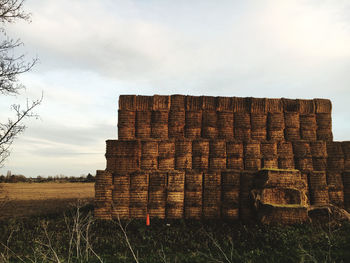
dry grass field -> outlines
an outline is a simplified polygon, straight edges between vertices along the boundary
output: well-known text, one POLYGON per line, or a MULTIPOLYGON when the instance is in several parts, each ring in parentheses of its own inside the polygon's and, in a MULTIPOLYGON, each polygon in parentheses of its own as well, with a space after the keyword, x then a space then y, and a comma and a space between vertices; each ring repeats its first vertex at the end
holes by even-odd
POLYGON ((39 215, 62 212, 68 208, 78 200, 82 200, 86 202, 92 202, 94 195, 94 183, 0 183, 0 218, 19 217, 34 215, 39 215))

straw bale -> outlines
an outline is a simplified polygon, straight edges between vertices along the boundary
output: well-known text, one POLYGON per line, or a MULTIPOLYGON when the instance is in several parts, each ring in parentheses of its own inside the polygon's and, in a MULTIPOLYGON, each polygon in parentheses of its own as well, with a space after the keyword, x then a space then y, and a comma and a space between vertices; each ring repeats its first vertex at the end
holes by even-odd
POLYGON ((118 139, 121 140, 131 140, 135 138, 135 126, 131 127, 121 126, 118 125, 118 139))
POLYGON ((218 111, 217 114, 217 126, 222 129, 232 127, 233 130, 234 122, 234 115, 232 111, 218 111))
POLYGON ((218 218, 220 217, 221 195, 221 190, 220 186, 221 180, 221 173, 216 171, 209 171, 204 174, 204 179, 203 202, 203 216, 206 218, 218 218))
POLYGON ((286 140, 289 141, 296 141, 301 139, 300 133, 300 129, 298 128, 286 128, 284 131, 284 135, 286 140))
POLYGON ((271 204, 286 205, 290 204, 301 205, 302 203, 302 194, 300 190, 292 188, 264 188, 266 189, 253 190, 253 197, 255 200, 257 202, 265 204, 271 204))
POLYGON ((251 139, 251 129, 249 128, 235 128, 234 131, 234 136, 236 140, 241 141, 247 141, 251 139))
POLYGON ((335 170, 340 171, 344 170, 345 165, 344 158, 340 157, 336 157, 328 156, 327 161, 327 169, 330 170, 335 170))
POLYGON ((240 182, 240 192, 239 199, 240 197, 239 206, 239 215, 240 219, 244 221, 248 221, 252 219, 253 217, 253 204, 250 193, 253 187, 253 181, 255 174, 255 173, 248 171, 244 171, 241 173, 240 182))
POLYGON ((153 108, 153 96, 136 96, 136 110, 139 111, 151 111, 153 108))
POLYGON ((148 170, 154 170, 158 168, 158 157, 148 156, 145 156, 141 157, 141 169, 148 170))
POLYGON ((313 161, 311 157, 304 157, 298 158, 299 157, 295 158, 295 168, 301 171, 309 171, 313 170, 313 161))
POLYGON ((307 114, 311 113, 311 114, 316 112, 315 109, 315 107, 314 100, 297 99, 297 102, 299 106, 299 113, 302 114, 307 114))
POLYGON ((147 207, 148 209, 147 210, 151 218, 157 218, 164 219, 166 214, 166 192, 162 191, 158 191, 154 192, 150 191, 149 194, 149 202, 147 207))
POLYGON ((301 175, 300 171, 296 170, 260 170, 256 176, 255 179, 255 187, 259 189, 264 188, 292 188, 300 190, 305 189, 306 189, 306 184, 301 179, 301 175))
POLYGON ((300 128, 303 129, 307 130, 310 129, 316 129, 317 126, 316 121, 316 114, 301 114, 300 117, 300 128))
POLYGON ((178 170, 188 169, 192 169, 192 153, 180 156, 176 156, 175 159, 175 169, 178 170))
POLYGON ((293 150, 295 157, 301 158, 310 157, 312 156, 311 153, 310 143, 304 140, 305 141, 299 140, 301 141, 295 141, 292 143, 293 147, 293 150))
POLYGON ((222 206, 224 206, 227 208, 238 208, 239 206, 239 188, 235 188, 233 189, 227 190, 222 189, 222 206))
POLYGON ((162 95, 154 95, 153 98, 153 104, 152 109, 155 111, 162 110, 166 110, 166 111, 170 110, 170 96, 162 95))
POLYGON ((233 98, 231 97, 217 97, 217 110, 220 111, 233 111, 233 98))
POLYGON ((150 138, 151 134, 151 111, 137 111, 136 114, 135 133, 136 137, 139 138, 150 138))
POLYGON ((96 207, 95 205, 94 210, 94 216, 96 219, 105 220, 111 220, 112 218, 111 211, 111 207, 96 207))
POLYGON ((344 206, 344 192, 341 190, 333 190, 329 189, 328 196, 329 194, 329 200, 330 204, 332 204, 341 208, 345 207, 344 206))
POLYGON ((300 128, 300 120, 299 113, 295 112, 285 112, 284 115, 285 123, 285 127, 288 128, 300 128))
POLYGON ((284 130, 282 129, 280 130, 268 130, 267 132, 267 136, 268 140, 275 141, 283 141, 285 140, 284 135, 284 130))
POLYGON ((324 189, 322 189, 310 190, 310 199, 311 205, 325 205, 329 204, 329 198, 328 189, 326 188, 324 189))
POLYGON ((341 141, 342 149, 343 153, 345 158, 348 159, 350 158, 350 141, 343 141, 342 143, 341 141))
POLYGON ((234 127, 237 128, 249 128, 251 127, 250 114, 246 112, 235 112, 234 115, 234 127))
POLYGON ((112 200, 112 189, 100 188, 95 188, 95 201, 111 202, 112 200))
POLYGON ((221 139, 222 140, 211 140, 209 144, 210 148, 209 147, 209 152, 210 156, 215 157, 226 157, 226 141, 221 139))
POLYGON ((295 167, 294 158, 284 158, 280 157, 279 159, 278 157, 278 168, 281 169, 294 169, 295 167))
POLYGON ((299 224, 308 221, 308 216, 307 207, 303 206, 278 205, 268 204, 263 204, 259 206, 258 213, 258 218, 261 223, 269 225, 280 224, 288 225, 289 224, 299 224))
POLYGON ((143 126, 136 126, 135 131, 135 137, 138 139, 146 139, 151 138, 151 125, 144 125, 146 126, 141 127, 143 126))
POLYGON ((185 184, 185 171, 169 171, 168 174, 168 183, 167 187, 168 193, 171 192, 182 192, 182 196, 183 195, 185 184))
POLYGON ((223 139, 230 140, 234 139, 234 130, 233 126, 228 126, 224 127, 218 127, 217 133, 218 132, 217 136, 219 139, 223 139))
POLYGON ((158 154, 160 158, 164 158, 173 157, 175 156, 175 141, 167 140, 165 141, 160 141, 158 145, 158 154))
POLYGON ((113 184, 113 177, 112 173, 104 170, 97 170, 96 172, 95 185, 102 185, 109 186, 113 184))
POLYGON ((118 127, 127 127, 131 128, 135 126, 136 118, 136 113, 135 111, 123 110, 118 110, 118 127))
POLYGON ((270 168, 270 169, 272 168, 277 169, 278 167, 278 158, 276 157, 274 158, 263 158, 262 161, 261 167, 264 168, 270 168))
POLYGON ((184 209, 184 205, 174 205, 174 206, 167 204, 166 211, 166 218, 169 219, 181 219, 183 217, 184 209))
POLYGON ((173 157, 169 157, 171 158, 167 157, 165 158, 159 157, 158 160, 158 169, 161 170, 174 170, 175 168, 175 158, 173 157))
POLYGON ((260 150, 260 142, 256 141, 248 141, 243 144, 244 153, 244 157, 247 158, 259 158, 261 157, 260 150))
POLYGON ((192 152, 194 156, 209 155, 209 140, 194 140, 192 144, 192 152))
POLYGON ((129 219, 129 206, 121 206, 115 203, 112 206, 111 215, 113 220, 114 219, 129 219))
POLYGON ((314 99, 314 103, 316 107, 316 113, 331 113, 332 107, 331 101, 328 99, 320 99, 316 98, 318 99, 314 99))
POLYGON ((350 157, 349 159, 348 157, 344 159, 344 170, 350 170, 350 157))
POLYGON ((141 154, 141 145, 140 141, 136 140, 121 141, 119 140, 107 140, 106 143, 106 157, 119 157, 117 156, 125 157, 139 157, 141 154))
POLYGON ((326 175, 327 179, 327 184, 329 188, 329 189, 336 190, 341 190, 344 188, 342 178, 342 172, 338 171, 327 171, 326 175))
POLYGON ((269 132, 269 130, 271 131, 278 130, 276 131, 283 130, 285 126, 284 119, 284 114, 282 113, 269 113, 267 116, 267 127, 269 132))
POLYGON ((212 169, 217 169, 221 170, 222 169, 226 169, 226 157, 210 157, 209 160, 209 168, 212 169))
POLYGON ((232 190, 241 188, 240 187, 240 174, 241 174, 239 170, 226 170, 221 172, 222 184, 221 184, 223 192, 224 191, 229 192, 232 190))
POLYGON ((208 155, 202 156, 197 156, 193 155, 192 158, 192 168, 195 169, 208 169, 209 165, 209 159, 208 155))
POLYGON ((292 99, 282 98, 283 110, 286 113, 298 113, 299 111, 299 104, 298 104, 296 99, 292 99))
POLYGON ((340 142, 327 142, 326 144, 328 157, 339 157, 343 158, 344 156, 343 150, 342 147, 342 143, 340 142))
POLYGON ((268 142, 264 141, 266 142, 261 142, 260 147, 261 152, 261 156, 265 158, 272 158, 277 157, 278 153, 277 148, 277 143, 275 142, 268 142))
POLYGON ((316 116, 316 120, 318 128, 327 129, 331 129, 332 127, 332 120, 331 113, 317 113, 316 116))
POLYGON ((222 213, 222 217, 225 219, 234 220, 238 220, 239 218, 239 208, 235 208, 231 206, 226 207, 228 206, 223 205, 221 213, 222 213))
POLYGON ((226 150, 227 156, 232 157, 243 157, 243 144, 242 142, 234 141, 227 141, 226 144, 226 150))
POLYGON ((202 192, 203 180, 203 176, 202 172, 197 171, 193 170, 189 170, 191 171, 186 171, 185 178, 185 218, 195 218, 199 219, 201 217, 202 213, 202 192))
POLYGON ((173 110, 185 110, 186 106, 185 101, 186 103, 186 96, 182 95, 175 94, 170 96, 171 98, 171 102, 170 109, 173 110))
POLYGON ((266 105, 266 99, 264 98, 251 98, 251 113, 266 113, 267 110, 266 105))
POLYGON ((142 141, 141 144, 141 153, 142 157, 148 156, 153 157, 157 157, 158 155, 158 141, 154 140, 148 140, 146 141, 142 141))
POLYGON ((327 167, 327 158, 325 157, 312 157, 313 169, 316 171, 326 171, 327 167))
POLYGON ((154 125, 159 125, 164 124, 168 125, 168 121, 169 111, 164 111, 157 110, 159 111, 152 111, 151 118, 151 124, 154 125))
POLYGON ((216 127, 212 127, 203 125, 202 130, 202 137, 208 139, 216 139, 218 136, 218 128, 216 127))
POLYGON ((185 114, 185 124, 186 128, 200 128, 202 125, 202 111, 186 111, 185 114))
POLYGON ((120 95, 119 98, 119 103, 118 101, 119 106, 119 110, 129 110, 133 111, 136 110, 136 95, 120 95))
POLYGON ((244 162, 243 157, 242 157, 231 156, 227 157, 227 168, 230 169, 240 170, 244 170, 244 162))
POLYGON ((301 135, 301 139, 304 140, 311 141, 309 142, 314 141, 318 140, 317 139, 317 136, 316 129, 313 130, 309 129, 301 129, 300 131, 301 135))
POLYGON ((342 176, 343 183, 344 189, 344 193, 347 192, 345 193, 350 194, 350 171, 343 171, 342 176))
POLYGON ((267 112, 272 113, 279 113, 283 112, 283 104, 281 99, 266 99, 266 108, 267 112))
POLYGON ((200 192, 202 191, 203 179, 203 174, 201 171, 195 170, 186 170, 185 175, 185 191, 194 192, 200 192))
POLYGON ((198 111, 202 109, 202 102, 201 97, 197 96, 186 96, 186 110, 189 111, 198 111))
POLYGON ((309 188, 312 190, 323 189, 327 188, 327 179, 326 172, 322 171, 313 171, 308 174, 309 186, 309 188))
POLYGON ((293 158, 293 146, 291 142, 281 141, 277 143, 277 152, 279 157, 284 158, 293 158))
POLYGON ((106 171, 114 172, 116 169, 116 159, 118 158, 114 157, 106 157, 106 171))
POLYGON ((149 190, 153 190, 157 191, 161 190, 165 190, 167 183, 167 172, 155 171, 150 173, 149 174, 149 190))
POLYGON ((148 191, 146 190, 130 190, 130 198, 129 203, 130 201, 130 207, 128 208, 135 207, 147 207, 148 195, 148 191))
POLYGON ((265 129, 266 129, 267 125, 267 114, 265 113, 261 113, 257 112, 259 113, 251 113, 250 120, 251 122, 251 126, 252 130, 265 129))
POLYGON ((130 217, 130 218, 141 219, 145 219, 147 215, 147 204, 143 204, 141 205, 135 204, 137 205, 130 205, 129 209, 130 217))
POLYGON ((317 139, 320 140, 329 141, 333 141, 333 136, 331 128, 329 129, 317 129, 316 134, 317 132, 317 139))
POLYGON ((245 170, 259 170, 261 167, 261 159, 259 158, 252 158, 248 157, 250 158, 244 158, 244 166, 245 170))
POLYGON ((116 191, 122 191, 126 190, 128 191, 130 184, 130 178, 129 174, 125 173, 121 174, 115 173, 113 175, 113 189, 116 191))
POLYGON ((149 178, 149 174, 145 171, 141 171, 132 173, 129 174, 130 178, 130 191, 147 191, 148 189, 149 178))
POLYGON ((187 207, 185 205, 185 212, 184 210, 185 218, 188 219, 200 219, 202 215, 202 206, 195 206, 187 207))
POLYGON ((327 157, 327 147, 326 142, 322 141, 319 140, 319 141, 310 142, 310 148, 312 157, 327 157))
POLYGON ((119 172, 123 173, 124 172, 130 172, 135 171, 140 169, 140 165, 141 161, 140 157, 136 156, 117 156, 115 159, 115 172, 119 172))
POLYGON ((259 129, 254 129, 256 130, 252 129, 251 132, 251 139, 253 140, 262 141, 266 140, 267 136, 267 133, 266 128, 263 128, 259 129))
POLYGON ((249 113, 251 110, 251 98, 245 98, 237 97, 233 97, 233 110, 236 114, 238 112, 242 112, 249 113))
POLYGON ((184 125, 182 126, 178 125, 180 126, 173 126, 169 125, 168 128, 168 137, 174 139, 174 138, 177 139, 181 139, 185 137, 185 132, 184 125))
POLYGON ((199 128, 192 128, 185 126, 185 137, 191 139, 196 139, 201 138, 201 130, 200 126, 199 128))
POLYGON ((192 141, 187 139, 182 139, 180 140, 176 140, 175 143, 175 155, 178 156, 185 156, 192 153, 192 141))
POLYGON ((221 172, 216 170, 209 170, 204 173, 203 178, 204 186, 204 190, 211 189, 217 190, 218 188, 220 191, 221 183, 221 172))
POLYGON ((186 114, 184 110, 183 111, 177 110, 178 111, 172 110, 170 111, 169 112, 169 121, 168 119, 169 126, 185 126, 185 118, 186 114))
POLYGON ((217 101, 216 97, 210 96, 201 96, 202 104, 202 109, 205 110, 216 111, 216 106, 217 104, 216 99, 217 101))

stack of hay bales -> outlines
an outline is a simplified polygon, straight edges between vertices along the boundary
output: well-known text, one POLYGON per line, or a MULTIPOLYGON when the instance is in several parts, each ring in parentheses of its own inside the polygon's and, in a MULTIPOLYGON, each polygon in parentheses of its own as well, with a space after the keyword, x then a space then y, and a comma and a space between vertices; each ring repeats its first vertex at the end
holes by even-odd
MULTIPOLYGON (((308 185, 309 193, 303 189, 297 189, 301 194, 291 190, 292 184, 285 187, 278 185, 266 187, 262 190, 265 206, 260 206, 269 216, 271 223, 274 217, 281 217, 283 222, 294 222, 288 214, 288 207, 278 208, 268 203, 299 206, 299 201, 305 206, 308 202, 308 193, 312 204, 323 204, 330 203, 350 208, 350 175, 350 142, 332 142, 331 105, 329 100, 320 99, 308 100, 194 96, 175 95, 167 96, 146 96, 122 95, 119 100, 118 121, 118 140, 106 140, 106 155, 107 165, 105 171, 98 171, 98 179, 96 183, 96 217, 105 219, 116 218, 145 218, 148 213, 151 217, 168 218, 220 218, 250 220, 254 218, 252 191, 254 187, 254 178, 261 176, 258 172, 261 168, 271 170, 282 169, 282 181, 289 177, 296 185, 308 185), (293 169, 299 169, 298 176, 293 169)), ((295 218, 304 219, 304 209, 292 209, 295 218)), ((277 177, 278 172, 267 177, 272 178, 277 177)))

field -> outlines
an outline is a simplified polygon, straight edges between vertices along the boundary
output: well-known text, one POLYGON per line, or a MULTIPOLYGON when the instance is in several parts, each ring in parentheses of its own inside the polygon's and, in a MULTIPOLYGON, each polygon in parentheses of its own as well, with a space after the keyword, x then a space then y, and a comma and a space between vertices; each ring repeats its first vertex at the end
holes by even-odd
POLYGON ((0 186, 0 207, 1 209, 0 218, 17 217, 55 213, 65 211, 70 203, 75 203, 78 199, 90 202, 94 199, 94 183, 2 183, 0 186))
POLYGON ((93 194, 93 184, 66 183, 24 184, 4 185, 12 208, 6 202, 5 209, 1 209, 0 213, 6 212, 6 217, 0 218, 0 262, 192 262, 332 262, 350 262, 350 223, 345 223, 338 225, 325 225, 308 224, 289 226, 267 226, 254 224, 244 225, 239 222, 232 222, 216 220, 212 221, 197 221, 181 220, 167 221, 155 219, 151 219, 151 225, 147 227, 144 220, 118 221, 102 221, 93 219, 93 205, 77 203, 77 198, 91 201, 93 194), (23 218, 26 213, 30 214, 23 218))

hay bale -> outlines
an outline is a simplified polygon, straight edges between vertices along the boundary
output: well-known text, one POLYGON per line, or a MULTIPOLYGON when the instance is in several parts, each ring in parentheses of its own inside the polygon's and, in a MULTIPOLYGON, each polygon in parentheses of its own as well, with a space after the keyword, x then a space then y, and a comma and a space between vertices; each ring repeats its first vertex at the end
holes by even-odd
POLYGON ((199 169, 203 170, 208 169, 209 165, 209 155, 205 155, 197 156, 193 155, 192 158, 192 168, 195 169, 199 169))
POLYGON ((202 126, 210 127, 214 127, 217 128, 217 113, 216 111, 212 111, 206 110, 202 112, 202 126))
POLYGON ((281 99, 266 99, 266 108, 267 112, 272 113, 279 113, 283 112, 283 104, 281 99))
POLYGON ((299 113, 299 104, 298 104, 296 99, 290 99, 282 98, 283 110, 284 112, 293 113, 299 113))
POLYGON ((183 217, 184 205, 184 200, 185 178, 185 172, 172 171, 168 173, 167 199, 166 214, 166 218, 173 219, 178 219, 183 217))
POLYGON ((261 142, 260 146, 261 156, 264 158, 274 158, 278 156, 277 145, 277 143, 275 142, 268 142, 264 141, 266 142, 261 142))
POLYGON ((318 128, 323 129, 331 129, 332 127, 332 120, 331 113, 317 113, 316 116, 316 120, 318 128))
POLYGON ((136 96, 136 110, 139 111, 151 111, 153 108, 153 96, 136 96))
POLYGON ((154 95, 153 98, 153 104, 152 109, 155 111, 169 111, 170 109, 170 96, 164 95, 154 95))
POLYGON ((122 110, 118 110, 118 138, 121 140, 135 139, 135 127, 136 115, 135 111, 122 110))
POLYGON ((209 140, 201 139, 203 140, 194 140, 192 144, 192 152, 194 156, 210 155, 209 154, 209 140))
POLYGON ((243 113, 249 113, 251 110, 251 98, 245 98, 237 97, 233 97, 233 111, 236 113, 240 112, 243 113))
POLYGON ((282 113, 269 113, 267 117, 267 125, 268 131, 271 130, 275 131, 282 130, 285 128, 284 118, 284 114, 282 113))
POLYGON ((349 159, 350 157, 350 141, 345 141, 341 142, 343 154, 345 158, 345 159, 349 159))
POLYGON ((295 141, 292 143, 293 147, 294 156, 298 158, 305 158, 312 157, 311 152, 310 143, 304 140, 305 141, 299 140, 301 141, 295 141))
POLYGON ((244 158, 244 166, 245 170, 251 171, 255 171, 261 169, 261 159, 259 158, 253 158, 248 157, 244 158))
POLYGON ((332 130, 330 129, 317 129, 316 134, 317 132, 317 138, 318 140, 331 141, 329 142, 333 141, 333 137, 332 130))
POLYGON ((311 157, 302 157, 300 158, 296 157, 295 160, 295 168, 301 171, 312 171, 313 169, 313 161, 311 157))
POLYGON ((327 187, 327 179, 326 172, 317 171, 313 171, 308 174, 308 179, 309 187, 311 190, 326 189, 327 187))
POLYGON ((186 100, 185 98, 186 104, 186 110, 189 111, 198 111, 202 110, 202 101, 201 97, 195 96, 186 96, 186 100))
POLYGON ((167 173, 165 172, 153 172, 149 174, 149 181, 148 202, 148 206, 147 206, 150 217, 157 217, 163 219, 165 218, 166 200, 167 175, 167 173))
POLYGON ((175 95, 171 95, 170 98, 171 102, 170 109, 173 110, 177 111, 180 110, 185 110, 186 106, 186 96, 182 95, 177 95, 177 94, 175 95))
POLYGON ((111 172, 103 170, 98 170, 96 171, 95 186, 100 187, 98 186, 103 186, 107 187, 112 186, 113 182, 113 176, 111 172))
POLYGON ((344 192, 341 190, 337 190, 329 189, 328 192, 330 205, 331 204, 341 208, 344 208, 344 192))
POLYGON ((243 157, 244 155, 243 147, 243 143, 238 141, 227 141, 226 144, 226 153, 228 157, 243 157))
POLYGON ((185 134, 185 111, 177 111, 171 110, 169 113, 168 132, 169 138, 183 138, 185 134))
POLYGON ((234 135, 234 123, 233 116, 234 116, 232 111, 221 111, 217 112, 217 118, 218 136, 219 138, 228 139, 233 139, 234 135))
POLYGON ((128 110, 135 111, 136 109, 136 95, 121 95, 120 94, 118 103, 119 105, 119 110, 128 110))
POLYGON ((241 172, 240 183, 239 206, 239 216, 242 221, 249 221, 253 219, 254 217, 253 205, 253 201, 250 193, 253 188, 253 181, 255 174, 254 172, 247 171, 243 171, 241 172))
POLYGON ((136 115, 135 132, 136 138, 150 138, 151 136, 151 111, 138 111, 137 110, 136 115))
POLYGON ((112 218, 116 219, 120 218, 121 219, 125 219, 129 218, 129 193, 130 183, 129 179, 130 179, 128 174, 124 174, 120 175, 114 176, 114 187, 112 191, 112 211, 111 209, 112 218))
POLYGON ((157 157, 158 155, 158 141, 156 140, 149 140, 145 141, 142 141, 141 144, 141 155, 144 156, 153 156, 157 157))
POLYGON ((260 142, 256 141, 248 141, 243 144, 244 156, 246 158, 260 158, 261 156, 260 146, 260 142))
POLYGON ((301 205, 302 203, 302 193, 300 190, 292 188, 265 188, 263 189, 257 189, 253 190, 254 199, 258 202, 264 204, 268 204, 289 205, 301 205))
POLYGON ((243 157, 229 156, 227 158, 227 169, 242 170, 244 170, 244 161, 243 157))
POLYGON ((251 113, 266 113, 267 111, 266 103, 266 99, 264 98, 251 98, 251 113))
POLYGON ((267 136, 268 140, 275 141, 283 141, 285 140, 284 135, 284 130, 282 129, 280 130, 268 130, 267 132, 267 136))
POLYGON ((251 139, 253 140, 262 141, 266 140, 267 136, 267 130, 264 128, 260 128, 262 129, 251 130, 251 139))
POLYGON ((307 130, 310 129, 316 129, 317 126, 316 121, 316 114, 301 114, 300 117, 300 128, 303 129, 307 130))
POLYGON ((300 205, 282 205, 264 204, 260 206, 257 213, 259 221, 264 224, 270 225, 281 224, 285 225, 292 224, 299 224, 308 221, 308 216, 307 207, 300 205))
POLYGON ((326 144, 328 157, 337 157, 344 158, 344 155, 342 147, 342 143, 340 142, 327 142, 326 144))
POLYGON ((138 172, 130 173, 130 191, 129 210, 130 218, 136 218, 134 219, 142 218, 146 218, 147 212, 148 195, 149 181, 149 173, 148 173, 144 171, 142 171, 138 172))
POLYGON ((300 114, 312 114, 316 112, 315 109, 315 107, 314 100, 310 100, 298 99, 297 100, 299 111, 300 114))
POLYGON ((233 113, 233 98, 231 97, 217 97, 217 110, 220 111, 232 111, 233 113))
POLYGON ((342 172, 338 171, 327 171, 326 175, 327 179, 327 184, 330 190, 343 190, 344 186, 343 185, 342 176, 342 172))
POLYGON ((300 128, 300 120, 299 113, 297 112, 285 112, 284 115, 285 123, 285 127, 288 128, 293 128, 297 129, 300 128))
POLYGON ((111 210, 111 204, 104 206, 94 206, 94 216, 96 219, 105 220, 110 220, 112 219, 111 210))
POLYGON ((326 188, 327 189, 322 189, 310 190, 310 201, 311 205, 325 205, 329 204, 330 200, 329 201, 328 189, 326 188))
POLYGON ((327 157, 327 147, 326 142, 322 141, 313 141, 315 142, 310 142, 310 148, 312 157, 323 157, 323 158, 327 157))
POLYGON ((192 141, 187 139, 182 139, 180 140, 176 140, 175 143, 175 156, 183 156, 188 154, 192 154, 192 141))
POLYGON ((301 135, 301 139, 304 140, 311 141, 315 141, 317 140, 317 136, 316 129, 313 130, 309 129, 305 130, 307 129, 301 129, 300 131, 301 135))
POLYGON ((316 171, 326 171, 327 169, 327 158, 325 157, 312 157, 313 169, 316 171))
POLYGON ((278 167, 278 159, 277 157, 273 158, 271 158, 265 157, 267 158, 262 158, 262 162, 261 167, 264 168, 273 169, 277 169, 278 167))
POLYGON ((192 138, 192 139, 201 137, 202 117, 202 112, 200 111, 186 111, 185 130, 185 137, 188 138, 192 138))
POLYGON ((218 140, 211 140, 209 144, 209 155, 213 157, 221 157, 225 158, 226 156, 226 141, 221 139, 216 139, 218 140))
POLYGON ((332 107, 331 101, 327 99, 320 99, 316 98, 318 99, 314 99, 315 109, 316 107, 316 113, 331 113, 332 107))
POLYGON ((328 170, 339 171, 343 171, 345 166, 345 163, 344 158, 340 157, 328 156, 327 161, 327 168, 328 170))
POLYGON ((256 113, 251 113, 250 119, 251 123, 251 126, 252 130, 265 129, 266 129, 267 125, 267 114, 265 113, 258 112, 256 113))
MULTIPOLYGON (((298 128, 286 128, 284 131, 284 136, 287 141, 296 141, 301 139, 300 129, 298 128)), ((306 134, 305 136, 307 136, 306 134)))
POLYGON ((222 207, 221 211, 223 219, 237 220, 239 217, 239 200, 240 178, 240 172, 238 171, 225 171, 221 173, 222 179, 222 207))
POLYGON ((251 140, 251 129, 249 128, 235 128, 234 131, 234 138, 239 141, 247 141, 251 140))
POLYGON ((234 115, 234 125, 235 129, 240 128, 251 128, 250 114, 246 112, 235 112, 234 115))
POLYGON ((175 169, 177 170, 192 169, 192 154, 185 154, 187 155, 177 156, 175 158, 175 169))
MULTIPOLYGON (((148 191, 149 179, 149 173, 143 170, 142 171, 132 172, 134 173, 129 173, 130 181, 130 192, 135 192, 133 193, 142 192, 146 192, 148 191)), ((147 202, 147 198, 145 199, 141 199, 136 197, 135 201, 139 200, 139 201, 143 202, 147 202)))
POLYGON ((203 110, 216 111, 217 106, 216 108, 217 103, 216 100, 217 100, 216 97, 210 96, 201 96, 202 106, 202 108, 203 110))
POLYGON ((204 180, 203 191, 203 217, 209 219, 220 218, 221 196, 221 173, 217 171, 209 171, 204 173, 204 177, 203 182, 204 180))
POLYGON ((203 176, 202 172, 197 171, 193 170, 189 170, 191 171, 186 171, 185 178, 185 193, 184 210, 185 218, 190 219, 197 219, 201 218, 202 214, 202 194, 203 180, 203 176))
POLYGON ((226 169, 226 157, 214 157, 210 156, 209 161, 209 169, 213 169, 218 170, 226 169))
POLYGON ((282 157, 278 158, 278 168, 281 169, 295 169, 295 165, 294 158, 285 158, 282 157))
POLYGON ((146 170, 154 170, 158 169, 158 157, 148 156, 142 156, 141 159, 141 169, 146 170))
POLYGON ((291 188, 301 190, 305 190, 307 186, 306 185, 301 178, 301 173, 297 170, 272 170, 266 169, 268 170, 260 170, 255 177, 254 184, 256 189, 273 188, 291 188))
POLYGON ((277 149, 278 157, 283 158, 293 158, 294 155, 293 150, 293 144, 291 142, 281 141, 277 143, 277 149))
POLYGON ((202 137, 208 139, 216 139, 218 136, 218 129, 217 127, 203 126, 202 129, 202 137))

